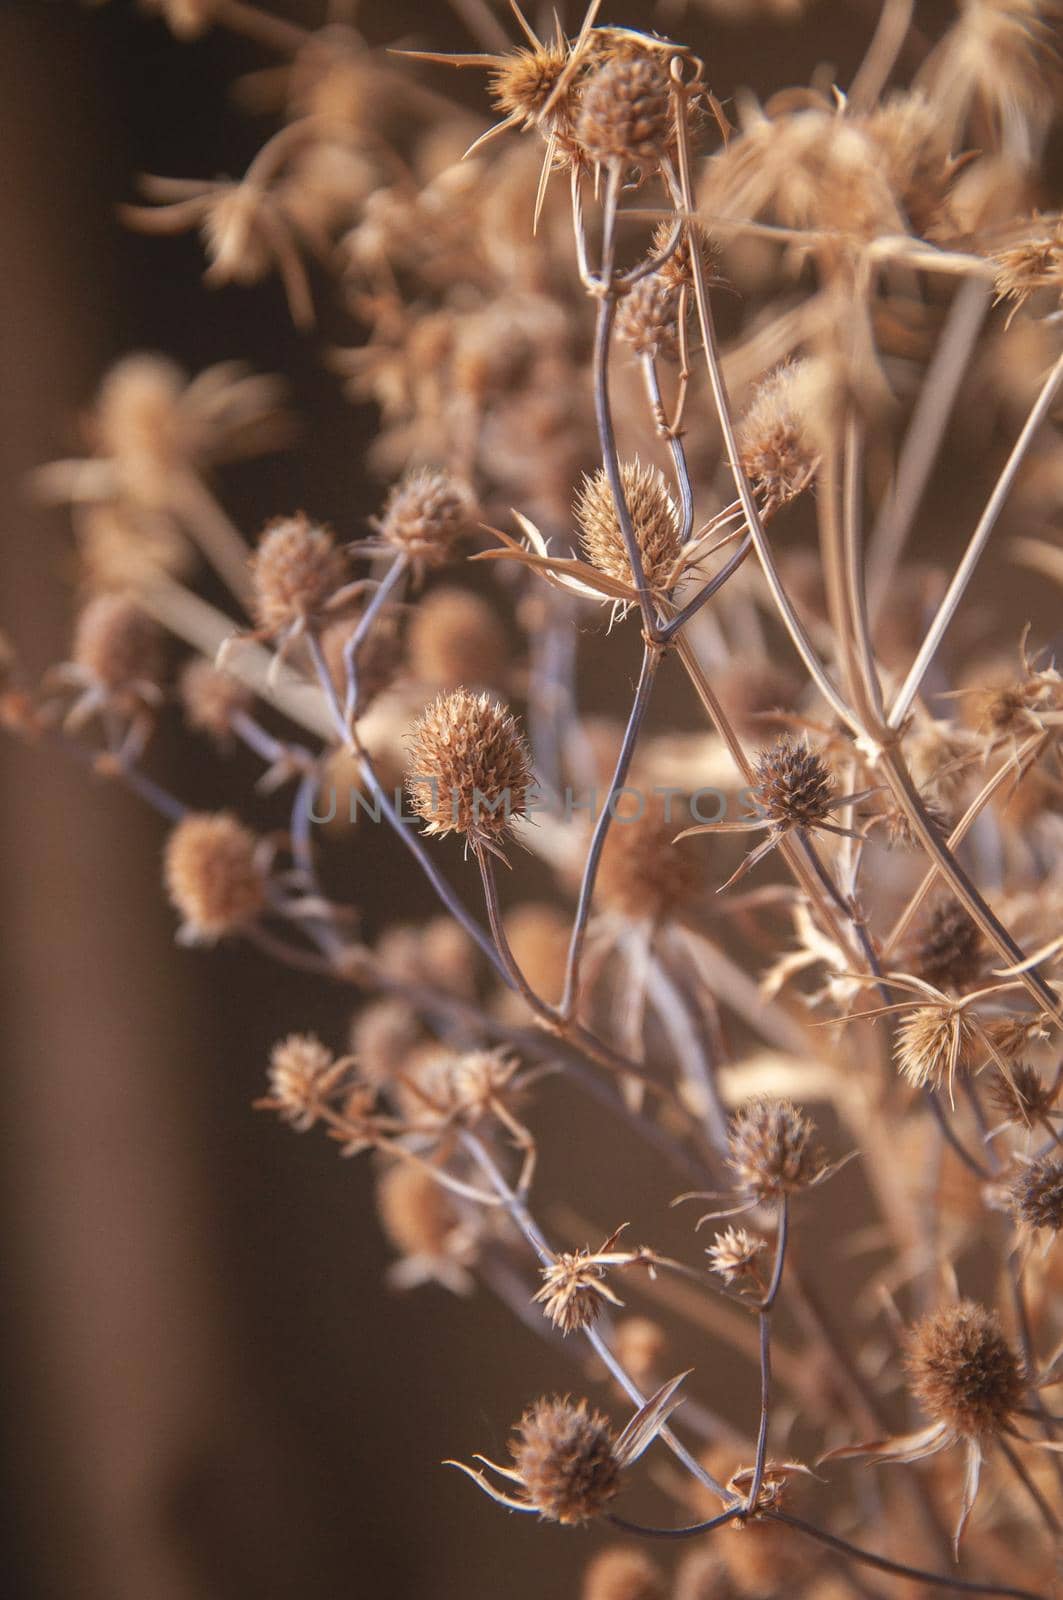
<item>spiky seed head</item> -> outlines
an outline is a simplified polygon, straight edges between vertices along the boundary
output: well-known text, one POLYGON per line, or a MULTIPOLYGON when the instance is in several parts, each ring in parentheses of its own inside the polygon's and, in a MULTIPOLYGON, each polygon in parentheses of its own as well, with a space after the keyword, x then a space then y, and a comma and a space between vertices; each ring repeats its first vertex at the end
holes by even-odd
POLYGON ((379 525, 383 539, 421 567, 438 567, 449 560, 457 543, 473 524, 476 512, 474 499, 467 486, 449 473, 426 468, 411 473, 393 488, 384 506, 379 525))
POLYGON ((255 918, 266 904, 265 877, 259 858, 259 842, 255 835, 231 814, 189 813, 175 826, 167 842, 164 865, 165 882, 171 902, 183 918, 190 937, 207 944, 243 928, 255 918))
POLYGON ((1018 1062, 1010 1067, 1010 1078, 1000 1073, 994 1077, 989 1090, 990 1103, 1009 1119, 1020 1122, 1028 1128, 1044 1118, 1055 1105, 1058 1095, 1053 1085, 1045 1083, 1038 1071, 1031 1064, 1018 1062))
MULTIPOLYGON (((677 291, 682 288, 692 289, 694 285, 694 271, 689 240, 685 232, 677 245, 658 270, 662 279, 677 291)), ((719 246, 704 234, 699 224, 696 230, 697 240, 704 277, 708 280, 718 275, 721 255, 719 246)), ((663 219, 655 226, 649 254, 654 257, 663 254, 670 245, 675 225, 673 221, 663 219)))
POLYGON ((527 792, 532 782, 529 756, 515 718, 489 696, 460 689, 440 695, 421 715, 411 735, 407 786, 413 809, 425 821, 428 834, 463 833, 473 844, 496 841, 506 833, 513 819, 525 814, 527 792))
POLYGON ((468 1122, 474 1123, 511 1092, 510 1087, 518 1062, 503 1046, 490 1050, 485 1049, 468 1051, 454 1059, 448 1067, 448 1090, 455 1112, 468 1122))
POLYGON ((679 915, 694 904, 703 893, 703 873, 700 861, 687 844, 674 842, 680 825, 669 817, 663 796, 639 794, 636 815, 628 815, 620 805, 601 855, 597 887, 602 906, 627 918, 659 922, 679 915))
POLYGON ((181 673, 179 688, 186 722, 191 729, 204 732, 222 741, 231 735, 233 718, 236 713, 249 711, 253 701, 252 691, 230 674, 218 669, 204 657, 197 657, 188 662, 181 673))
POLYGON ((406 1059, 422 1040, 422 1029, 416 1014, 407 1002, 396 997, 385 997, 371 1002, 359 1010, 351 1023, 349 1036, 351 1053, 357 1058, 362 1075, 369 1083, 379 1086, 392 1081, 403 1068, 406 1059))
POLYGON ((742 466, 767 511, 794 499, 809 485, 820 463, 824 414, 824 364, 810 359, 793 362, 776 370, 759 385, 737 431, 742 466))
POLYGON ((939 902, 931 911, 911 952, 911 969, 915 975, 937 988, 959 993, 974 986, 984 968, 984 944, 981 932, 961 903, 952 897, 939 902))
POLYGON ((815 1183, 826 1170, 825 1159, 816 1141, 816 1125, 790 1101, 759 1097, 741 1106, 730 1119, 728 1164, 735 1174, 740 1187, 764 1202, 776 1202, 785 1195, 797 1192, 815 1183))
POLYGON ((990 254, 994 274, 995 302, 1010 301, 1008 323, 1027 301, 1040 289, 1054 289, 1057 294, 1063 294, 1063 231, 1057 230, 1032 235, 990 254))
POLYGON ((820 754, 803 738, 799 740, 785 734, 769 748, 759 753, 754 764, 754 799, 770 822, 781 828, 799 827, 812 828, 825 819, 831 810, 836 780, 820 754))
POLYGON ((543 1284, 532 1299, 542 1305, 545 1316, 565 1335, 594 1325, 607 1300, 615 1303, 615 1297, 604 1289, 605 1270, 588 1251, 561 1252, 555 1261, 541 1269, 543 1284))
POLYGON ((216 284, 233 283, 248 287, 258 284, 269 275, 274 259, 273 238, 268 219, 271 215, 272 197, 257 185, 241 183, 226 186, 212 197, 203 215, 201 233, 208 262, 207 281, 216 284))
MULTIPOLYGON (((488 90, 495 106, 507 116, 519 117, 521 126, 527 128, 533 126, 550 97, 566 64, 567 52, 561 45, 549 42, 534 48, 520 47, 503 55, 491 69, 488 78, 488 90)), ((558 115, 564 115, 559 106, 558 115)))
POLYGON ((255 619, 263 634, 280 634, 314 619, 345 582, 345 561, 329 530, 312 522, 303 512, 293 516, 276 519, 266 527, 251 560, 251 573, 255 619))
POLYGON ((335 1063, 333 1053, 313 1034, 291 1034, 276 1044, 271 1053, 268 1075, 269 1103, 283 1118, 300 1132, 310 1128, 318 1119, 325 1104, 324 1091, 330 1080, 335 1063))
POLYGON ((714 1242, 706 1252, 710 1259, 711 1268, 728 1284, 750 1272, 767 1247, 766 1241, 743 1228, 729 1227, 716 1234, 714 1242))
POLYGON ((595 1556, 584 1572, 580 1600, 663 1600, 667 1591, 663 1576, 657 1564, 640 1547, 619 1545, 606 1548, 595 1556))
POLYGON ((499 618, 486 600, 471 591, 454 587, 437 588, 421 600, 411 614, 407 636, 407 661, 412 678, 435 689, 452 689, 464 684, 498 687, 505 678, 508 652, 506 634, 499 618))
POLYGON ((672 106, 666 62, 656 54, 636 53, 608 59, 590 74, 583 85, 574 130, 577 143, 590 161, 602 165, 614 162, 636 165, 653 163, 664 154, 673 136, 672 106))
POLYGON ((1063 1160, 1053 1156, 1046 1156, 1024 1167, 1012 1188, 1012 1199, 1017 1216, 1032 1229, 1048 1229, 1057 1234, 1063 1226, 1063 1160))
POLYGON ((620 301, 615 320, 615 331, 618 338, 629 344, 636 355, 642 356, 676 358, 679 348, 679 292, 662 272, 654 272, 641 277, 620 301))
POLYGON ((1000 1433, 1022 1402, 1025 1384, 1020 1360, 1004 1335, 997 1313, 967 1299, 924 1317, 907 1335, 906 1368, 912 1393, 927 1414, 965 1438, 982 1439, 1000 1433))
POLYGON ((903 1077, 916 1088, 951 1086, 956 1073, 966 1071, 971 1063, 976 1036, 972 1023, 965 1012, 942 1005, 915 1006, 905 1014, 896 1031, 894 1046, 894 1058, 903 1077))
MULTIPOLYGON (((644 467, 637 458, 621 464, 621 485, 648 583, 655 591, 664 592, 679 556, 681 545, 681 517, 660 470, 652 466, 644 467)), ((605 469, 600 467, 591 477, 585 477, 574 508, 583 549, 588 561, 608 576, 623 584, 633 585, 634 580, 617 509, 605 469)))
POLYGON ((445 1191, 424 1169, 404 1161, 397 1161, 382 1172, 377 1182, 375 1198, 380 1223, 388 1240, 398 1253, 405 1256, 441 1257, 446 1254, 448 1237, 454 1230, 457 1219, 445 1191))
POLYGON ((429 982, 450 995, 470 998, 475 994, 478 951, 472 940, 463 928, 450 916, 442 915, 425 921, 419 928, 420 971, 429 982))
POLYGON ((614 1438, 608 1421, 600 1412, 590 1409, 586 1400, 574 1402, 568 1397, 541 1398, 524 1412, 510 1447, 516 1470, 529 1501, 543 1518, 568 1525, 584 1523, 598 1516, 620 1489, 620 1467, 614 1451, 614 1438))
POLYGON ((162 675, 162 636, 156 624, 129 596, 118 593, 104 593, 93 598, 85 606, 77 619, 72 650, 73 662, 95 683, 113 697, 145 685, 158 685, 162 675))

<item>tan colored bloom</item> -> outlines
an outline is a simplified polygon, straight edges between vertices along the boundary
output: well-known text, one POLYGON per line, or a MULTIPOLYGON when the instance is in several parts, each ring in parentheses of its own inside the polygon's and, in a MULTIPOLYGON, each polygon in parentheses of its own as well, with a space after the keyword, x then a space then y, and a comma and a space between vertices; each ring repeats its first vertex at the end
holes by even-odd
POLYGON ((823 429, 827 399, 825 363, 810 358, 790 363, 776 370, 759 385, 739 425, 738 438, 742 467, 757 493, 766 513, 794 499, 811 483, 821 461, 823 429))
POLYGON ((580 1600, 664 1600, 667 1588, 660 1567, 638 1546, 610 1546, 598 1553, 584 1571, 580 1600))
POLYGON ((409 475, 392 490, 376 526, 384 543, 409 559, 416 570, 441 566, 451 559, 457 542, 470 530, 475 518, 475 502, 468 487, 449 473, 423 468, 409 475))
MULTIPOLYGON (((621 464, 621 485, 641 559, 651 589, 664 595, 676 580, 682 542, 679 511, 669 491, 664 476, 657 467, 643 466, 638 458, 621 464)), ((574 509, 586 560, 608 576, 629 587, 634 581, 618 511, 604 467, 585 479, 574 509)))
POLYGON ((706 1251, 712 1268, 728 1285, 737 1279, 755 1271, 757 1260, 767 1249, 766 1241, 743 1228, 730 1227, 716 1234, 714 1242, 706 1251))
POLYGON ((413 610, 407 634, 407 657, 410 672, 414 679, 434 689, 453 689, 463 685, 500 687, 506 676, 508 650, 505 629, 487 600, 469 590, 449 586, 430 591, 413 610))
POLYGON ((179 689, 187 723, 191 729, 208 733, 212 738, 223 741, 231 737, 233 718, 238 713, 248 713, 253 703, 251 691, 232 675, 216 667, 204 657, 196 657, 187 663, 180 676, 179 689))
POLYGON ((459 832, 475 847, 495 848, 516 818, 524 815, 531 779, 530 760, 516 721, 510 713, 485 694, 475 695, 461 689, 440 696, 423 712, 411 736, 407 787, 414 810, 427 824, 425 832, 436 834, 459 832))
POLYGON ((816 1125, 790 1101, 762 1097, 748 1102, 737 1110, 730 1121, 728 1164, 735 1174, 739 1187, 761 1202, 776 1203, 786 1196, 818 1185, 831 1171, 816 1138, 816 1125))
POLYGON ((694 853, 675 842, 675 822, 669 819, 667 803, 661 795, 639 796, 640 814, 630 817, 620 805, 602 852, 597 884, 599 902, 607 911, 632 919, 659 922, 682 916, 705 894, 703 866, 694 853))
POLYGON ((321 618, 345 584, 346 564, 328 529, 313 523, 303 512, 290 517, 278 518, 266 527, 252 558, 251 571, 256 622, 262 636, 290 639, 321 618))
POLYGON ((189 813, 175 826, 168 840, 165 855, 165 882, 171 901, 184 920, 179 937, 188 942, 213 943, 224 936, 243 930, 266 906, 265 873, 261 858, 260 840, 229 813, 189 813))

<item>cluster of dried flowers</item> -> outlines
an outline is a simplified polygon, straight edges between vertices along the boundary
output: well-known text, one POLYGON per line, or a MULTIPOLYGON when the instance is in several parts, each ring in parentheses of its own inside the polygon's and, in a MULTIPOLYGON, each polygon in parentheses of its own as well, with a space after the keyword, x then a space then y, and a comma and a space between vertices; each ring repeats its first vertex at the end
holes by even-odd
POLYGON ((314 324, 309 256, 327 270, 360 335, 329 358, 354 403, 378 410, 372 465, 391 482, 367 536, 347 544, 313 515, 284 507, 250 551, 211 487, 207 469, 285 442, 281 385, 226 364, 191 378, 149 354, 124 359, 101 382, 84 458, 41 468, 38 492, 72 506, 83 590, 70 657, 34 689, 4 655, 3 720, 26 738, 59 737, 170 820, 163 878, 186 942, 248 938, 270 956, 348 982, 364 994, 342 1052, 303 1032, 276 1044, 263 1106, 376 1162, 380 1221, 397 1254, 393 1280, 506 1297, 623 1421, 578 1398, 535 1399, 515 1427, 511 1465, 463 1469, 501 1504, 568 1525, 606 1518, 628 1533, 589 1565, 586 1599, 876 1593, 884 1578, 1003 1595, 1047 1595, 1060 1538, 1063 1425, 1049 1399, 1061 1380, 1063 956, 1063 678, 1021 611, 994 609, 979 576, 990 561, 1061 582, 1063 229, 1043 167, 1062 87, 1052 0, 965 0, 937 43, 910 29, 912 5, 887 0, 853 81, 719 103, 709 54, 598 17, 539 36, 514 3, 516 45, 484 6, 482 48, 461 56, 387 55, 338 22, 309 33, 239 0, 152 0, 181 38, 228 25, 285 57, 278 128, 239 181, 146 177, 134 228, 201 231, 210 285, 279 279, 297 325, 314 324), (540 1226, 533 1087, 546 1071, 600 1100, 728 1223, 684 1262, 612 1233, 596 1251, 540 1226), (265 789, 290 795, 290 826, 268 834, 227 812, 191 813, 145 770, 152 733, 177 700, 191 732, 255 754, 265 789), (314 829, 338 784, 355 794, 360 862, 411 850, 441 903, 440 916, 366 943, 327 883, 338 832, 314 829), (649 1445, 652 1477, 695 1544, 667 1573, 620 1508, 649 1445), (642 663, 626 724, 592 714, 580 697, 585 652, 622 652, 637 625, 642 663), (933 1474, 883 1473, 873 1493, 833 1466, 807 1521, 807 1459, 938 1460, 933 1474), (738 1416, 715 1378, 721 1341, 760 1372, 760 1414, 738 1416), (806 1239, 821 1230, 857 1276, 845 1305, 818 1296, 806 1239), (482 68, 497 121, 486 129, 447 101, 446 64, 482 68), (503 905, 497 863, 516 842, 540 861, 541 899, 503 905), (712 1329, 696 1373, 671 1377, 672 1315, 712 1329), (808 1114, 785 1095, 811 1103, 856 1160, 841 1182, 808 1114), (972 487, 930 518, 922 509, 952 457, 972 487), (202 561, 232 589, 231 617, 193 592, 202 561), (164 634, 193 650, 170 691, 164 634), (992 1484, 971 1520, 984 1462, 992 1484))

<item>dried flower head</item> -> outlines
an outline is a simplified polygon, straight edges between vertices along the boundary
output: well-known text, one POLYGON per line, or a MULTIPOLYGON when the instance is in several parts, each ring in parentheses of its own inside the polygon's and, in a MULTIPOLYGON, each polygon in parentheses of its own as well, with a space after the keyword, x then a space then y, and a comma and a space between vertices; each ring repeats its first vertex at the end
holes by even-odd
POLYGON ((559 909, 547 903, 530 902, 516 906, 507 913, 507 935, 514 958, 534 993, 551 1003, 561 1000, 565 979, 569 933, 569 921, 559 909))
POLYGON ((614 1331, 614 1348, 621 1363, 639 1385, 650 1389, 658 1379, 668 1348, 668 1336, 660 1323, 644 1316, 624 1316, 617 1321, 614 1331))
MULTIPOLYGON (((694 284, 694 266, 688 237, 685 229, 679 241, 669 253, 658 270, 660 277, 677 291, 683 288, 692 289, 694 284)), ((695 230, 705 282, 717 281, 720 263, 720 250, 718 245, 704 233, 701 225, 697 223, 695 230)), ((649 254, 653 257, 664 255, 671 245, 675 223, 663 218, 654 228, 649 254)))
POLYGON ((706 1252, 710 1259, 711 1268, 729 1284, 755 1270, 758 1259, 767 1249, 766 1241, 743 1228, 729 1227, 716 1234, 714 1242, 706 1252))
POLYGON ((562 43, 546 41, 528 48, 520 47, 496 58, 489 71, 488 91, 497 109, 503 113, 506 126, 515 126, 527 129, 536 125, 558 83, 567 61, 567 49, 562 43))
POLYGON ((68 724, 76 726, 104 704, 126 715, 134 715, 146 706, 159 704, 163 669, 162 635, 159 629, 131 597, 118 593, 105 593, 90 599, 79 615, 75 629, 70 667, 62 674, 85 691, 69 713, 68 724))
POLYGON ((600 65, 584 81, 574 127, 575 138, 585 157, 595 164, 652 165, 664 154, 673 136, 672 104, 666 63, 659 54, 640 51, 618 55, 600 65))
POLYGON ((222 0, 140 0, 141 9, 149 13, 157 13, 167 24, 176 38, 187 41, 195 39, 208 32, 215 22, 221 9, 222 0))
POLYGON ((1057 1234, 1063 1226, 1063 1160, 1053 1156, 1045 1156, 1025 1166, 1012 1186, 1012 1201, 1018 1218, 1031 1229, 1047 1229, 1057 1234))
POLYGON ((425 468, 410 474, 391 491, 377 525, 382 541, 408 558, 417 570, 441 566, 451 558, 455 545, 469 530, 476 517, 475 501, 467 486, 449 473, 425 468))
POLYGON ((422 1040, 423 1033, 419 1020, 409 1003, 397 997, 385 997, 371 1002, 359 1010, 351 1024, 349 1037, 351 1053, 357 1058, 362 1075, 370 1083, 379 1086, 394 1080, 405 1064, 406 1059, 422 1040))
POLYGON ((620 805, 602 851, 597 886, 600 903, 611 912, 633 919, 657 922, 680 916, 700 898, 704 892, 703 866, 689 850, 675 843, 676 824, 669 816, 667 804, 661 795, 639 795, 636 816, 627 815, 620 805))
POLYGON ((412 806, 427 825, 425 832, 437 834, 460 832, 476 847, 494 848, 516 818, 525 814, 527 792, 531 783, 530 759, 515 718, 485 693, 477 695, 460 688, 440 696, 428 706, 416 724, 410 740, 410 766, 406 782, 412 806))
POLYGON ((984 970, 985 956, 983 938, 980 930, 961 903, 953 897, 939 902, 932 910, 913 947, 911 955, 911 969, 914 974, 938 989, 959 993, 972 987, 984 970))
POLYGON ((615 333, 639 356, 676 358, 679 348, 679 330, 680 292, 662 270, 644 275, 636 282, 620 302, 615 319, 615 333))
POLYGON ((932 1004, 912 1006, 898 1026, 894 1044, 894 1057, 902 1076, 916 1088, 929 1087, 937 1089, 947 1086, 951 1095, 956 1073, 970 1067, 976 1036, 974 1026, 967 1012, 956 1006, 932 1004))
POLYGON ((664 1600, 667 1590, 662 1572, 655 1562, 638 1546, 611 1546, 599 1552, 585 1570, 582 1581, 581 1600, 664 1600))
POLYGON ((335 1088, 338 1064, 333 1054, 314 1034, 291 1034, 275 1045, 271 1053, 268 1077, 269 1095, 259 1104, 275 1111, 298 1131, 306 1131, 318 1120, 327 1103, 327 1094, 335 1088))
MULTIPOLYGON (((1059 1092, 1055 1085, 1044 1081, 1037 1069, 1027 1063, 1018 1062, 1010 1066, 1010 1076, 1006 1077, 1001 1073, 996 1075, 990 1085, 989 1094, 990 1103, 1010 1121, 1029 1128, 1048 1118, 1056 1104, 1059 1092)), ((986 1024, 988 1033, 994 1024, 986 1024)))
POLYGON ((765 378, 757 389, 739 427, 738 438, 741 463, 761 501, 765 515, 795 498, 810 484, 819 466, 824 409, 827 405, 826 373, 822 362, 808 359, 789 363, 765 378))
POLYGON ((375 1196, 378 1215, 386 1238, 402 1258, 389 1269, 388 1278, 393 1286, 407 1290, 429 1281, 438 1282, 455 1294, 468 1295, 475 1285, 467 1268, 475 1258, 475 1229, 464 1224, 447 1192, 426 1168, 399 1160, 379 1174, 375 1196))
POLYGON ((560 1253, 554 1261, 540 1269, 544 1284, 533 1297, 534 1303, 543 1304, 545 1316, 565 1335, 592 1326, 606 1303, 616 1306, 623 1304, 605 1281, 606 1269, 612 1265, 624 1265, 637 1258, 637 1253, 613 1250, 622 1228, 608 1238, 597 1251, 580 1250, 560 1253))
POLYGON ((165 881, 170 900, 183 919, 180 937, 190 942, 211 943, 250 924, 266 906, 266 886, 259 839, 230 813, 189 813, 175 826, 167 842, 164 865, 165 881))
POLYGON ((180 676, 179 689, 186 721, 191 729, 204 732, 218 740, 225 740, 231 736, 233 717, 238 713, 248 713, 254 700, 251 691, 231 674, 219 669, 204 657, 196 657, 186 664, 180 676))
POLYGON ((515 1472, 531 1506, 543 1518, 570 1525, 586 1522, 598 1516, 620 1490, 620 1468, 614 1449, 615 1439, 607 1419, 583 1400, 575 1403, 566 1397, 541 1398, 523 1414, 511 1446, 515 1472))
POLYGON ((1009 326, 1014 316, 1038 290, 1053 289, 1057 296, 1063 295, 1063 231, 1057 226, 1053 231, 1029 236, 994 252, 990 258, 994 271, 995 303, 1011 302, 1005 326, 1009 326))
POLYGON ((1000 1433, 1022 1403, 1025 1382, 1020 1360, 1003 1334, 998 1314, 966 1299, 923 1318, 911 1331, 907 1339, 906 1366, 913 1395, 930 1417, 964 1438, 980 1439, 1000 1433))
MULTIPOLYGON (((658 468, 644 465, 637 458, 621 464, 621 486, 649 587, 663 595, 675 580, 675 571, 681 548, 681 523, 679 511, 658 468)), ((601 467, 593 476, 585 477, 574 510, 586 559, 605 574, 630 587, 634 581, 619 516, 605 469, 601 467)))
POLYGON ((435 689, 452 689, 464 684, 497 688, 505 680, 508 654, 505 629, 489 602, 471 591, 454 587, 434 589, 413 610, 407 635, 407 657, 409 669, 414 679, 435 689))
POLYGON ((345 561, 328 528, 312 523, 303 512, 275 520, 266 527, 252 558, 251 567, 255 615, 260 632, 264 637, 292 636, 320 618, 345 582, 345 561))
POLYGON ((754 766, 755 782, 752 798, 771 824, 784 829, 795 827, 813 828, 823 823, 838 802, 835 797, 836 780, 823 758, 804 738, 799 741, 785 734, 769 748, 758 753, 754 766))
POLYGON ((784 1196, 817 1185, 828 1173, 826 1159, 816 1141, 816 1125, 789 1101, 763 1097, 749 1101, 738 1109, 731 1119, 728 1142, 728 1164, 735 1174, 740 1188, 762 1202, 776 1203, 784 1196))

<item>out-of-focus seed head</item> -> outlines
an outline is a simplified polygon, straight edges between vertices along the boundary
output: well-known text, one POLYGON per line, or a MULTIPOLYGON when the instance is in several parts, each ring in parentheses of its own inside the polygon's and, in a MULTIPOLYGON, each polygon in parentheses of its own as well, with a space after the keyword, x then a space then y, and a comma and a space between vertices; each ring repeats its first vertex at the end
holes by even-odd
POLYGON ((180 676, 179 689, 186 721, 191 729, 204 732, 219 741, 231 737, 233 716, 239 712, 248 713, 253 703, 252 693, 244 684, 230 674, 217 668, 203 656, 187 662, 180 676))
POLYGON ((426 832, 440 834, 459 832, 475 844, 496 842, 507 832, 514 818, 524 815, 531 778, 530 759, 515 717, 486 694, 473 694, 460 689, 440 695, 421 715, 411 735, 407 786, 414 811, 427 823, 426 832))
POLYGON ((966 1013, 943 1005, 916 1006, 905 1014, 896 1031, 894 1047, 894 1058, 903 1077, 916 1088, 952 1086, 956 1073, 970 1067, 976 1036, 972 1023, 966 1013))
POLYGON ((803 737, 800 741, 785 734, 769 748, 759 753, 754 764, 754 799, 771 823, 782 828, 798 827, 813 828, 830 814, 835 790, 835 778, 822 757, 803 737))
MULTIPOLYGON (((666 592, 681 549, 681 518, 663 475, 655 466, 643 466, 637 458, 621 464, 621 484, 646 576, 652 590, 666 592)), ((574 508, 586 559, 606 575, 626 585, 633 585, 634 579, 615 502, 604 467, 585 479, 574 508)))
POLYGON ((1048 1156, 1035 1161, 1021 1171, 1012 1188, 1012 1199, 1017 1216, 1028 1226, 1035 1229, 1047 1229, 1057 1234, 1063 1226, 1063 1161, 1056 1157, 1048 1156))
POLYGON ((352 1021, 349 1034, 351 1054, 357 1058, 362 1075, 371 1084, 381 1086, 393 1080, 403 1069, 406 1059, 422 1040, 423 1032, 416 1014, 407 1002, 396 997, 386 997, 371 1002, 359 1010, 352 1021))
POLYGON ((452 689, 464 684, 498 688, 505 679, 507 664, 507 637, 501 622, 489 603, 471 591, 454 587, 437 588, 424 597, 412 612, 407 635, 407 661, 412 678, 435 689, 452 689))
POLYGON ((256 185, 238 183, 226 187, 213 196, 204 212, 201 231, 208 264, 205 280, 213 284, 233 283, 246 287, 260 283, 269 275, 275 259, 274 236, 267 220, 273 216, 273 198, 256 185))
POLYGON ((91 683, 97 685, 111 697, 132 693, 145 686, 158 686, 162 676, 162 636, 156 624, 126 594, 106 593, 89 600, 77 619, 72 650, 72 660, 91 683))
POLYGON ((825 1158, 816 1141, 816 1125, 789 1101, 757 1097, 740 1107, 730 1121, 728 1164, 736 1175, 739 1186, 762 1201, 773 1202, 815 1184, 826 1171, 825 1158))
POLYGON ((1057 297, 1063 294, 1063 232, 1058 227, 1053 231, 1030 236, 993 253, 990 258, 994 271, 995 303, 1010 302, 1008 323, 1028 300, 1040 290, 1054 290, 1057 297))
POLYGON ((656 162, 666 151, 673 137, 672 107, 666 61, 657 54, 638 52, 608 59, 584 81, 574 127, 576 141, 588 160, 598 164, 620 163, 646 166, 656 162))
POLYGON ((440 567, 451 558, 455 545, 475 522, 476 508, 472 494, 466 485, 448 473, 426 468, 412 473, 395 486, 385 504, 379 523, 379 530, 383 539, 421 568, 440 567))
POLYGON ((652 1319, 639 1316, 628 1316, 620 1319, 615 1326, 615 1349, 618 1359, 638 1384, 649 1389, 656 1387, 668 1347, 668 1337, 663 1327, 652 1319))
POLYGON ((305 1131, 317 1121, 325 1104, 324 1095, 334 1075, 335 1060, 333 1054, 314 1034, 292 1034, 275 1045, 271 1053, 268 1075, 269 1093, 268 1102, 284 1119, 299 1131, 305 1131))
POLYGON ((702 864, 686 844, 674 842, 679 826, 674 819, 669 820, 663 796, 639 794, 636 815, 628 815, 620 805, 602 851, 597 885, 600 902, 608 910, 627 918, 657 922, 680 915, 698 900, 704 891, 702 864))
POLYGON ((1044 1081, 1036 1069, 1028 1063, 1015 1063, 1010 1070, 1010 1078, 1001 1073, 995 1076, 990 1086, 989 1095, 991 1104, 1011 1121, 1016 1121, 1029 1128, 1046 1117, 1056 1104, 1058 1092, 1054 1086, 1044 1081))
POLYGON ((164 877, 170 900, 183 919, 188 938, 208 944, 248 926, 265 906, 265 873, 260 862, 260 844, 255 835, 229 813, 194 813, 186 815, 174 828, 167 843, 164 864, 164 877))
MULTIPOLYGON (((360 714, 395 681, 401 668, 402 653, 396 616, 393 610, 385 609, 375 620, 359 647, 357 669, 358 706, 360 714)), ((329 623, 320 632, 319 643, 333 682, 342 701, 346 693, 347 675, 344 653, 358 622, 358 617, 345 615, 329 623)))
POLYGON ((543 1518, 568 1525, 588 1522, 600 1514, 620 1489, 620 1467, 615 1455, 613 1434, 606 1418, 582 1400, 577 1403, 567 1397, 542 1398, 524 1413, 511 1446, 514 1466, 529 1501, 543 1518))
POLYGON ((140 0, 141 8, 146 12, 158 14, 166 23, 175 37, 184 41, 189 41, 200 37, 210 30, 216 21, 221 8, 221 0, 140 0))
POLYGON ((448 1238, 458 1223, 453 1208, 443 1188, 423 1169, 407 1162, 399 1161, 383 1170, 377 1182, 375 1199, 378 1213, 385 1235, 396 1251, 405 1256, 441 1257, 446 1254, 448 1238))
POLYGON ((260 629, 266 634, 279 634, 303 625, 319 616, 326 604, 345 583, 345 560, 328 529, 311 522, 304 513, 278 519, 267 526, 252 557, 251 568, 255 617, 260 629))
POLYGON ((599 1552, 584 1571, 580 1600, 663 1600, 667 1590, 661 1570, 645 1551, 636 1546, 611 1546, 599 1552))
POLYGON ((757 493, 766 513, 796 498, 811 483, 822 457, 821 441, 829 403, 825 386, 826 370, 823 362, 808 359, 790 363, 775 371, 759 385, 738 429, 738 443, 742 467, 757 493))
POLYGON ((910 964, 913 973, 938 989, 960 993, 974 986, 984 969, 985 959, 984 943, 981 932, 959 901, 949 898, 938 903, 932 910, 912 949, 910 964))
POLYGON ((676 358, 679 348, 679 292, 661 271, 644 275, 636 282, 620 302, 615 319, 615 333, 639 356, 676 358))
POLYGON ((507 915, 507 935, 514 958, 534 992, 553 1004, 561 999, 565 977, 569 928, 568 920, 559 909, 547 903, 530 902, 516 906, 507 915))
POLYGON ((906 1366, 912 1394, 931 1418, 944 1423, 962 1437, 980 1440, 1000 1433, 1022 1403, 1025 1383, 1020 1361, 1004 1335, 997 1314, 967 1299, 924 1317, 909 1333, 906 1352, 906 1366))
POLYGON ((759 1257, 767 1250, 766 1241, 743 1228, 730 1227, 716 1234, 714 1242, 706 1252, 710 1259, 711 1268, 729 1285, 755 1268, 759 1257))

